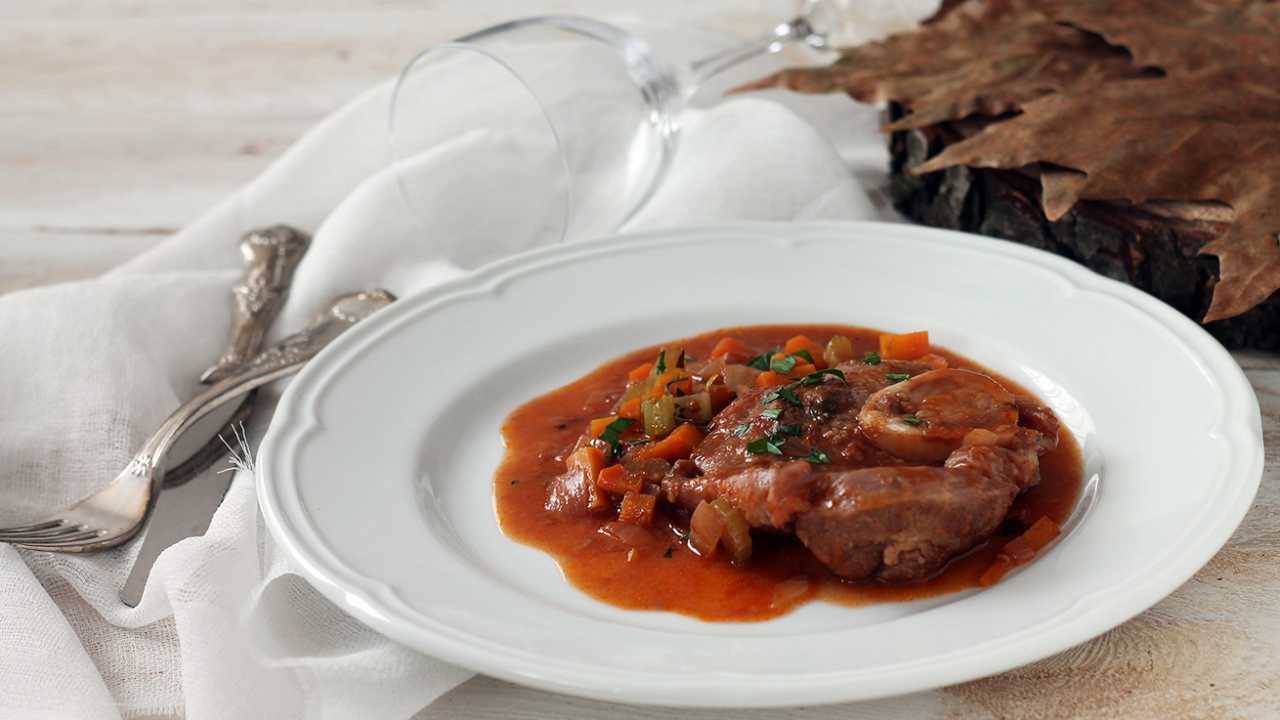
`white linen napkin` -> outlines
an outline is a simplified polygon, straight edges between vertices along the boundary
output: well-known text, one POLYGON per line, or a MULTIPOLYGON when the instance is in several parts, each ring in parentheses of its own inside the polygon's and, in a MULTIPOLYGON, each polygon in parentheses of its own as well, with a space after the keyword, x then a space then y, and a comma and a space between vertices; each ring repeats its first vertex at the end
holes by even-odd
MULTIPOLYGON (((382 286, 404 296, 456 273, 446 247, 423 240, 391 184, 383 152, 388 85, 354 100, 308 133, 257 179, 164 244, 96 280, 0 295, 0 526, 28 520, 69 504, 112 478, 170 410, 198 391, 197 376, 219 353, 227 331, 229 287, 240 273, 237 238, 250 227, 285 222, 315 233, 274 336, 297 329, 323 303, 339 292, 382 286)), ((257 511, 253 474, 240 471, 205 534, 179 542, 159 556, 140 606, 125 608, 116 597, 140 543, 92 556, 31 553, 0 544, 0 717, 107 718, 139 716, 373 718, 408 717, 472 673, 404 648, 345 616, 296 575, 265 532, 257 511)), ((681 147, 664 186, 628 229, 731 220, 885 217, 884 196, 865 190, 857 178, 882 175, 886 160, 874 112, 839 97, 805 98, 772 92, 730 100, 685 118, 681 147)), ((442 174, 468 154, 464 137, 432 158, 442 174)), ((255 417, 256 437, 269 421, 270 397, 255 417)))

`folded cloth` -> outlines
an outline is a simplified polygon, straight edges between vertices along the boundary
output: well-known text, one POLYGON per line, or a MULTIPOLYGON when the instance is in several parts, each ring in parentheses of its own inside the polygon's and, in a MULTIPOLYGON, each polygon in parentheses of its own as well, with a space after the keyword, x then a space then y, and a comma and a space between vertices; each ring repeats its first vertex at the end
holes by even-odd
MULTIPOLYGON (((322 304, 338 293, 381 286, 404 296, 462 271, 445 246, 424 240, 395 189, 383 152, 389 86, 379 86, 316 126, 252 183, 163 244, 98 279, 0 296, 0 468, 0 526, 41 516, 95 490, 115 475, 164 416, 198 389, 196 377, 219 353, 228 329, 228 289, 241 270, 236 241, 248 228, 285 221, 315 234, 273 335, 297 329, 322 304)), ((90 556, 31 553, 0 544, 0 717, 112 718, 117 717, 407 717, 471 675, 468 671, 402 647, 347 617, 297 576, 261 526, 252 473, 239 471, 205 535, 178 542, 159 556, 139 607, 127 608, 116 599, 139 543, 90 556)), ((886 203, 857 180, 877 173, 886 161, 873 112, 840 98, 805 98, 772 92, 733 99, 684 118, 682 145, 664 185, 628 230, 725 220, 883 217, 886 203)), ((456 162, 467 155, 465 144, 441 149, 432 162, 456 162)), ((257 436, 269 421, 270 393, 255 418, 257 436)))

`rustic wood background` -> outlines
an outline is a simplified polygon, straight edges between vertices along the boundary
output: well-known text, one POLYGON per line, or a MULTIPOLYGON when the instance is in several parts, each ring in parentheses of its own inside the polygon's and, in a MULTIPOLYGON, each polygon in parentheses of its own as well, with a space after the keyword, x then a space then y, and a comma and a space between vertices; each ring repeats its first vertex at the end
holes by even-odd
MULTIPOLYGON (((639 13, 640 3, 620 0, 502 0, 484 3, 393 0, 276 0, 229 0, 212 5, 189 0, 93 0, 80 2, 0 0, 0 292, 93 276, 166 237, 254 175, 310 126, 358 92, 388 76, 421 46, 506 18, 554 10, 599 15, 639 13)), ((1227 546, 1192 580, 1146 613, 1105 635, 1053 658, 993 678, 903 698, 834 707, 752 712, 713 712, 619 706, 552 695, 478 676, 421 712, 420 718, 581 718, 668 719, 753 718, 1280 718, 1280 358, 1258 354, 1237 354, 1261 401, 1268 452, 1266 473, 1256 503, 1227 546)), ((645 0, 643 14, 741 33, 758 31, 787 11, 787 0, 748 0, 693 3, 680 0, 645 0)))

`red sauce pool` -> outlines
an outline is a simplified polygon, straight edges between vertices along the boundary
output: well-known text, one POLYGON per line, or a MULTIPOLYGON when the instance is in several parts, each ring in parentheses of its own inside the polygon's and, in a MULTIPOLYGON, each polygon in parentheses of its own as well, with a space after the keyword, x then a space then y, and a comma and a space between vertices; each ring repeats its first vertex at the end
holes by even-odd
MULTIPOLYGON (((495 504, 501 528, 509 538, 542 550, 555 558, 569 582, 594 598, 627 609, 670 611, 710 621, 759 621, 779 616, 814 598, 846 606, 928 598, 974 588, 1003 545, 1038 517, 1047 516, 1061 525, 1074 509, 1082 487, 1083 471, 1079 445, 1064 426, 1057 449, 1041 457, 1041 484, 1018 496, 1001 531, 927 581, 902 585, 848 582, 831 573, 794 538, 754 534, 754 554, 746 566, 734 566, 723 560, 698 557, 684 546, 682 521, 661 511, 647 539, 636 549, 600 533, 601 526, 615 518, 609 512, 571 519, 544 511, 547 483, 564 470, 563 458, 593 418, 606 416, 625 387, 627 371, 657 355, 658 345, 617 358, 576 381, 522 405, 507 418, 501 431, 508 450, 495 478, 495 504)), ((794 335, 803 334, 823 345, 834 334, 848 335, 859 354, 878 349, 879 330, 834 325, 772 325, 723 329, 665 345, 682 345, 693 357, 706 357, 717 340, 729 334, 761 349, 780 345, 794 335)), ((990 375, 1015 394, 1030 396, 1023 387, 965 358, 935 346, 931 350, 947 358, 951 366, 977 370, 990 375)))

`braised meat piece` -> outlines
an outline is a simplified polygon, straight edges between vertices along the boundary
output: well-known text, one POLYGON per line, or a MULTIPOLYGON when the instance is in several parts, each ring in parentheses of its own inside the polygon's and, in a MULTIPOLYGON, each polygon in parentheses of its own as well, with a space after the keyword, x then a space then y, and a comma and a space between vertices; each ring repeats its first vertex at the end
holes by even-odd
POLYGON ((933 369, 921 363, 885 362, 874 366, 856 362, 839 366, 845 381, 832 377, 782 393, 766 389, 748 389, 717 415, 691 460, 699 474, 670 475, 661 483, 667 500, 691 509, 700 501, 723 497, 742 512, 753 528, 793 533, 825 564, 842 577, 900 582, 928 578, 952 558, 987 538, 1001 524, 1017 494, 1039 482, 1039 455, 1057 445, 1057 422, 1052 413, 1031 399, 1015 398, 989 377, 969 370, 933 369))

